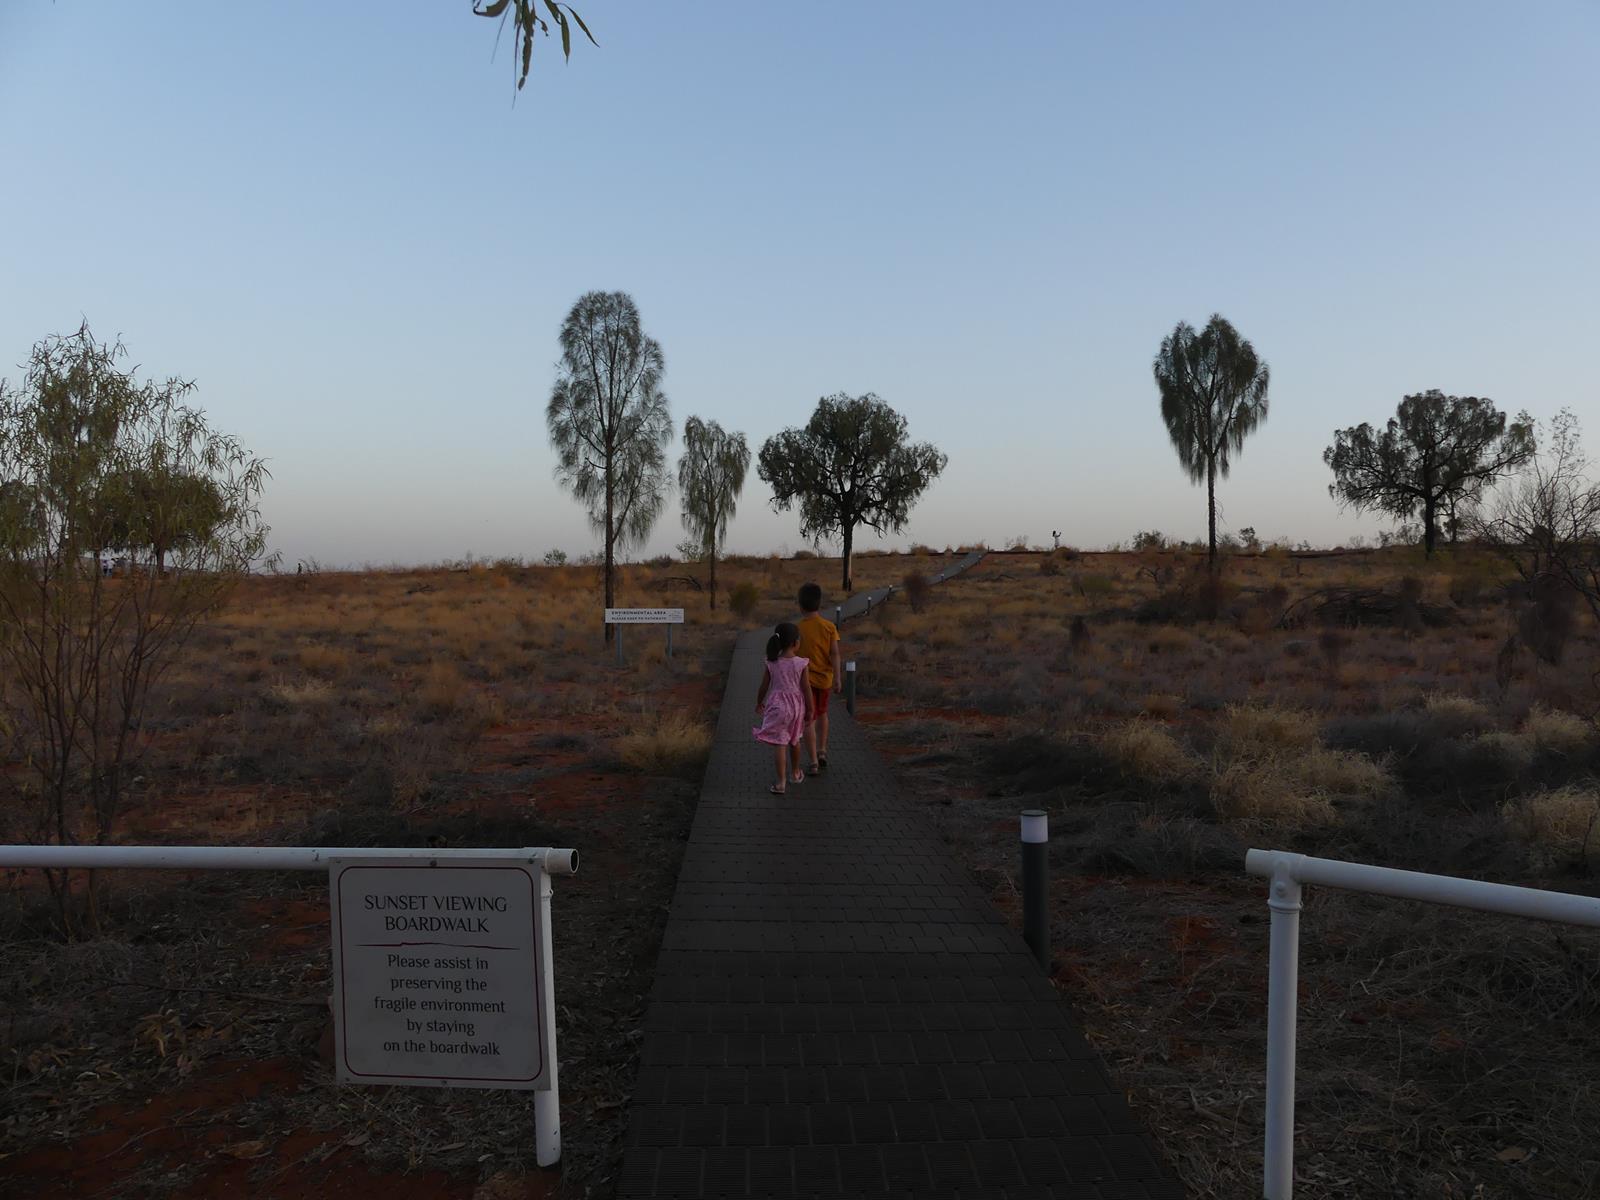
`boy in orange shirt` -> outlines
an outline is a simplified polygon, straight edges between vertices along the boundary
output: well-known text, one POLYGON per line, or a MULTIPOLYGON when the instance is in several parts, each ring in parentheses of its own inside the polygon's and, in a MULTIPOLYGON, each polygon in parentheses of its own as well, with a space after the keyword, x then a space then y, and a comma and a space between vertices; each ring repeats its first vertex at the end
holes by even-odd
POLYGON ((800 635, 796 656, 809 659, 808 683, 812 690, 814 719, 806 728, 806 738, 811 760, 810 773, 814 774, 826 767, 829 728, 828 701, 830 693, 842 691, 842 674, 840 640, 837 626, 820 615, 822 589, 817 583, 807 583, 799 590, 798 601, 804 615, 798 623, 800 635))

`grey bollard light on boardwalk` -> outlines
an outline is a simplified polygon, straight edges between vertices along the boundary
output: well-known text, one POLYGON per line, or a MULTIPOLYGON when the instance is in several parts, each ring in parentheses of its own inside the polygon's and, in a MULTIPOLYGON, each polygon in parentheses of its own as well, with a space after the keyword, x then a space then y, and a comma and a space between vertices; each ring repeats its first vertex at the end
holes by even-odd
POLYGON ((1048 907, 1048 818, 1045 810, 1032 809, 1021 812, 1022 871, 1023 875, 1023 937, 1042 969, 1048 971, 1050 950, 1048 907))
POLYGON ((853 717, 856 709, 856 675, 857 665, 854 660, 846 661, 845 668, 844 693, 847 712, 853 717))

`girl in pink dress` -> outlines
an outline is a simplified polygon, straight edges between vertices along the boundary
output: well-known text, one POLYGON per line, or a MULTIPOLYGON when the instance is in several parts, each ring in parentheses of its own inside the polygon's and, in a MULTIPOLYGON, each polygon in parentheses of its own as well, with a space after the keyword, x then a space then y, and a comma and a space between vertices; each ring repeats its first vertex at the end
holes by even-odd
POLYGON ((785 795, 787 782, 802 783, 805 777, 801 764, 799 743, 804 729, 812 718, 812 697, 807 681, 809 659, 796 656, 800 633, 795 625, 786 622, 777 626, 774 635, 769 638, 766 653, 767 662, 756 700, 760 724, 753 729, 754 738, 774 746, 777 782, 768 789, 774 795, 785 795), (792 774, 789 766, 792 751, 792 774))

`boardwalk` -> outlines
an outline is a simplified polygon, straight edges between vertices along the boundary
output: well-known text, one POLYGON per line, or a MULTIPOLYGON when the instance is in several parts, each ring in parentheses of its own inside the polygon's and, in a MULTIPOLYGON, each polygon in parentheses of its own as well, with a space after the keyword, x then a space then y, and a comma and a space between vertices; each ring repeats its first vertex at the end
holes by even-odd
POLYGON ((1071 1197, 1083 1200, 1175 1200, 1182 1195, 1032 958, 916 809, 897 798, 890 773, 839 705, 827 773, 792 787, 787 798, 768 795, 772 755, 749 736, 765 632, 739 640, 713 750, 657 967, 619 1191, 620 1197, 1071 1197))

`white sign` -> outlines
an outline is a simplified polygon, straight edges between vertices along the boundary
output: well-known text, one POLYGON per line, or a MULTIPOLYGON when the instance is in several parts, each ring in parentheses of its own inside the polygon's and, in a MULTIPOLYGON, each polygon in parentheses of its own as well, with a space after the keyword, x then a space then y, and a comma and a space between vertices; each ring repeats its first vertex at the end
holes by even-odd
POLYGON ((550 1087, 553 1075, 553 1020, 548 1008, 548 932, 540 899, 542 868, 525 860, 449 858, 430 866, 417 859, 346 859, 330 860, 330 890, 337 1078, 343 1083, 542 1089, 550 1087))
POLYGON ((608 608, 604 610, 606 624, 684 624, 684 608, 632 608, 626 609, 608 608))

